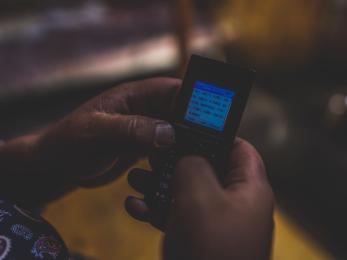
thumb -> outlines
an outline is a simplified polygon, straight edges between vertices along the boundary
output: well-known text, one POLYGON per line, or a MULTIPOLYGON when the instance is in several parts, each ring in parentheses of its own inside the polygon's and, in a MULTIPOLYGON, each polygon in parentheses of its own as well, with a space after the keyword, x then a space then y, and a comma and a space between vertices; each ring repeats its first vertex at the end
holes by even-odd
POLYGON ((209 162, 205 159, 201 157, 194 156, 190 156, 184 158, 180 160, 176 166, 175 171, 173 183, 173 192, 175 200, 182 200, 186 201, 188 200, 196 202, 202 202, 211 197, 211 195, 216 194, 220 191, 220 186, 213 169, 209 162))
POLYGON ((163 148, 171 146, 175 140, 175 133, 173 127, 168 123, 164 121, 147 117, 135 115, 114 115, 104 114, 98 117, 97 123, 99 130, 102 129, 99 133, 103 134, 103 138, 109 138, 117 144, 126 142, 127 143, 137 145, 142 145, 148 147, 163 148))
POLYGON ((225 184, 227 188, 233 190, 235 184, 241 184, 239 183, 249 184, 253 185, 259 182, 267 182, 267 177, 265 167, 263 161, 261 157, 257 151, 251 144, 244 140, 240 138, 236 138, 234 145, 229 156, 229 163, 228 172, 225 180, 225 184))

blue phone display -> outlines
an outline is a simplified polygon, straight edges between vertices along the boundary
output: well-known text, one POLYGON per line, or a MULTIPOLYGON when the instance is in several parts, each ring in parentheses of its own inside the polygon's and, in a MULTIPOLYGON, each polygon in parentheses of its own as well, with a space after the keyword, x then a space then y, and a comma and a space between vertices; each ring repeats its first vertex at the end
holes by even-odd
POLYGON ((224 129, 225 123, 232 104, 235 93, 234 91, 224 88, 216 86, 199 81, 197 81, 194 86, 194 88, 191 99, 189 103, 187 111, 185 116, 185 120, 202 126, 216 130, 222 132, 224 129))

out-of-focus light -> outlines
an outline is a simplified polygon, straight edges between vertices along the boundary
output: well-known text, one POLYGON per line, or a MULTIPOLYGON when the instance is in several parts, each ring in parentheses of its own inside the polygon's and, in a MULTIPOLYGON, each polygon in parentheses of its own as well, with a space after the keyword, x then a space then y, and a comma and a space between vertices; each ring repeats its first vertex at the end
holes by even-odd
POLYGON ((346 112, 347 106, 347 97, 343 95, 339 94, 334 94, 329 100, 328 107, 329 111, 333 114, 338 116, 342 115, 346 112))
POLYGON ((223 34, 223 38, 227 41, 231 42, 235 40, 236 39, 238 35, 235 29, 235 25, 227 20, 223 20, 223 21, 219 23, 219 28, 218 26, 219 32, 222 36, 223 34))
POLYGON ((287 141, 289 134, 288 127, 286 123, 284 121, 280 120, 278 121, 273 123, 270 128, 269 131, 269 137, 274 145, 282 145, 287 141))

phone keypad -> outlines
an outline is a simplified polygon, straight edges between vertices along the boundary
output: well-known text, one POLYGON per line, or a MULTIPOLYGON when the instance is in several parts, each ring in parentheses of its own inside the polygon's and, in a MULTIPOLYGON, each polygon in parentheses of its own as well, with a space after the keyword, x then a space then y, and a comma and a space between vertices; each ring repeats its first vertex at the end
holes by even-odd
POLYGON ((153 208, 160 211, 164 211, 169 210, 173 200, 172 197, 172 180, 176 164, 181 157, 192 155, 202 156, 210 161, 212 165, 217 165, 220 163, 217 161, 221 156, 220 152, 223 145, 220 141, 199 136, 186 131, 176 131, 176 137, 177 143, 171 150, 160 153, 160 161, 155 170, 157 173, 157 180, 155 186, 155 191, 150 202, 153 208))
POLYGON ((166 157, 165 164, 161 167, 159 167, 159 184, 157 187, 157 191, 155 195, 156 198, 160 204, 170 204, 172 199, 171 192, 171 188, 172 184, 171 183, 173 176, 173 174, 177 158, 177 156, 175 150, 170 150, 165 157, 166 157))

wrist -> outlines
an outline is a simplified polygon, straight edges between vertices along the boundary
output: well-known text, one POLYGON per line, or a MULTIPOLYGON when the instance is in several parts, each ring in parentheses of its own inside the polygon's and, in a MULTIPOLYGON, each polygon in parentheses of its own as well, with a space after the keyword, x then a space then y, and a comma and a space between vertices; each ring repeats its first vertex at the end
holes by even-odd
POLYGON ((21 204, 27 201, 32 193, 29 189, 31 189, 31 180, 37 171, 38 172, 36 149, 37 135, 29 135, 10 140, 6 142, 2 142, 0 146, 0 195, 2 199, 7 199, 12 202, 21 204))
POLYGON ((47 167, 48 162, 46 162, 40 147, 40 142, 41 134, 34 134, 21 137, 6 142, 2 145, 0 145, 0 196, 13 202, 29 208, 33 208, 40 207, 70 191, 74 188, 67 185, 64 179, 51 173, 47 167))

